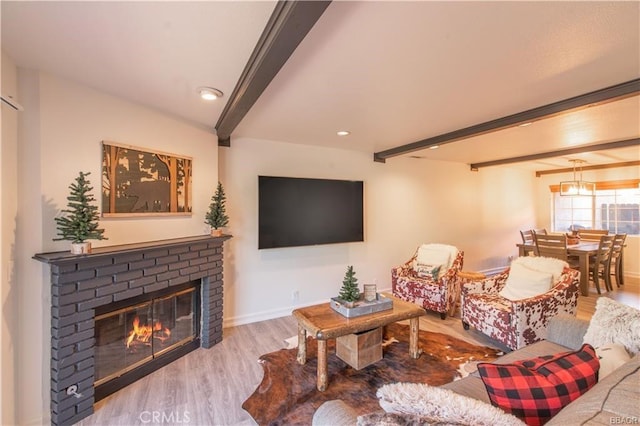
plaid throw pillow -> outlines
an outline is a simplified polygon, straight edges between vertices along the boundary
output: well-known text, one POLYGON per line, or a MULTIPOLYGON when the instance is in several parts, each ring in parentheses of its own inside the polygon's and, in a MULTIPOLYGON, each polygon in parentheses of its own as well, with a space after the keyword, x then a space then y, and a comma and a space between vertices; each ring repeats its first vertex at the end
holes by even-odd
POLYGON ((598 381, 599 361, 593 347, 585 343, 580 350, 515 362, 511 364, 496 364, 482 363, 478 364, 478 370, 493 405, 524 420, 529 425, 543 425, 564 407, 595 385, 598 381))

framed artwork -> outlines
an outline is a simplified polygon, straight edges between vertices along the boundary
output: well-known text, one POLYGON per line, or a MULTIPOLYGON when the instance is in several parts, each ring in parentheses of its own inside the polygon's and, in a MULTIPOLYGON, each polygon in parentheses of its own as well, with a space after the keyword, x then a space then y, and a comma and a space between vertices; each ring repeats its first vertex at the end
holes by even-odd
POLYGON ((161 152, 153 152, 140 148, 119 144, 112 142, 102 141, 102 217, 190 215, 191 215, 192 158, 161 152))

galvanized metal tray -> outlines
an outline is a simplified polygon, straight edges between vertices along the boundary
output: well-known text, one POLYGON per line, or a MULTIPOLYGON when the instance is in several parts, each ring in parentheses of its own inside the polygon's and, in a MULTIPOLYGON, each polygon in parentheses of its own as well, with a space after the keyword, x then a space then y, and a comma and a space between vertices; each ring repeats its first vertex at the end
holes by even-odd
POLYGON ((362 293, 359 301, 355 302, 355 307, 347 307, 342 299, 335 297, 331 298, 330 305, 333 310, 348 318, 356 317, 381 311, 391 309, 393 308, 392 300, 378 294, 376 294, 376 300, 368 302, 364 300, 362 293))

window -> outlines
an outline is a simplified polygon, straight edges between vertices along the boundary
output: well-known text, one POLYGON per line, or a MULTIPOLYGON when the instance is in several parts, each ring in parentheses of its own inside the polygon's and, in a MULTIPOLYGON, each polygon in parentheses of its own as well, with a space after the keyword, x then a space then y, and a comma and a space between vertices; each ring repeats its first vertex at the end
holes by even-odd
POLYGON ((553 220, 552 227, 554 231, 563 232, 572 229, 607 229, 611 233, 625 233, 629 235, 640 235, 640 189, 638 185, 639 179, 630 181, 600 182, 596 184, 596 197, 560 196, 557 186, 551 186, 553 197, 553 220))

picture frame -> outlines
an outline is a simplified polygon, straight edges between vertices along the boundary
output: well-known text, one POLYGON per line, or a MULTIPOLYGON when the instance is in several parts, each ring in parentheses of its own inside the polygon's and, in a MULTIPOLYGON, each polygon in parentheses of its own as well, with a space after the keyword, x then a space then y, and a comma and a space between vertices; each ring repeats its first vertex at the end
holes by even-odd
POLYGON ((192 158, 108 141, 102 141, 102 218, 149 216, 188 216, 192 214, 192 158))

